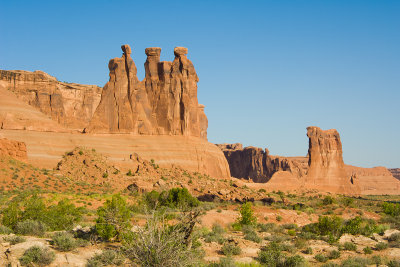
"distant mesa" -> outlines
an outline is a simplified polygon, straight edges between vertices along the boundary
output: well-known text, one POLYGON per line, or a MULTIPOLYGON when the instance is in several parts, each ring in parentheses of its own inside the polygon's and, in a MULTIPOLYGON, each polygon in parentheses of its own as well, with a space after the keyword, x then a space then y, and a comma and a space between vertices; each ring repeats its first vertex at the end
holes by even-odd
MULTIPOLYGON (((231 175, 236 178, 240 178, 250 180, 257 183, 266 183, 266 189, 271 190, 287 190, 291 191, 295 190, 324 192, 355 195, 364 194, 399 194, 400 190, 400 182, 394 178, 389 170, 383 167, 367 168, 356 167, 344 164, 343 159, 343 151, 339 133, 335 129, 323 130, 318 127, 313 126, 307 128, 307 135, 309 139, 309 147, 307 157, 288 157, 274 156, 270 155, 268 149, 263 149, 255 147, 244 147, 240 143, 230 144, 219 144, 217 145, 224 153, 229 165, 231 175)), ((396 174, 396 169, 391 172, 396 174)))

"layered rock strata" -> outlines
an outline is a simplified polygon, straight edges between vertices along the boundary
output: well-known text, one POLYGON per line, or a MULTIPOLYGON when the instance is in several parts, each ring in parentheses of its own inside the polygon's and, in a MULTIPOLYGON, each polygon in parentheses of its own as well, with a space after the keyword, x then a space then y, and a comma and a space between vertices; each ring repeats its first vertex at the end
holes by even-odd
POLYGON ((75 129, 83 129, 89 122, 100 100, 102 88, 94 85, 85 85, 61 82, 54 77, 42 71, 28 72, 30 71, 12 70, 8 71, 4 70, 0 70, 0 83, 6 89, 12 92, 26 103, 37 108, 38 110, 47 115, 64 127, 75 129))
POLYGON ((312 189, 321 190, 334 193, 340 193, 359 194, 360 192, 358 182, 355 176, 349 177, 346 172, 342 154, 342 146, 339 133, 335 129, 323 130, 317 127, 307 127, 307 135, 309 139, 309 147, 308 151, 309 159, 309 167, 307 175, 304 180, 305 188, 312 189))
POLYGON ((175 58, 173 62, 160 61, 161 48, 155 47, 145 49, 147 57, 145 64, 145 79, 140 83, 137 77, 137 69, 131 57, 131 48, 127 45, 122 45, 123 54, 121 58, 114 58, 109 62, 110 80, 104 87, 100 103, 86 131, 96 133, 127 133, 153 135, 178 135, 200 137, 207 140, 207 132, 208 122, 204 112, 204 106, 198 103, 197 94, 197 87, 198 77, 192 63, 187 57, 187 48, 179 47, 174 48, 175 58))
POLYGON ((231 175, 236 178, 242 178, 251 180, 255 182, 263 183, 268 182, 275 173, 279 171, 288 171, 298 178, 306 175, 307 167, 307 163, 306 158, 289 158, 270 155, 268 149, 263 149, 251 146, 243 148, 242 144, 237 143, 235 144, 219 144, 217 145, 224 153, 230 168, 231 175))

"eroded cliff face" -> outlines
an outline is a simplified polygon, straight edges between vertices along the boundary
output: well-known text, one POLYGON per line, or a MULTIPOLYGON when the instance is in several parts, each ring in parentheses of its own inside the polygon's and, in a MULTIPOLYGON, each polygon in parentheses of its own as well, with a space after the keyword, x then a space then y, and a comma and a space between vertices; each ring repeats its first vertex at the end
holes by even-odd
POLYGON ((84 85, 72 83, 66 83, 58 81, 55 77, 51 76, 44 72, 40 71, 31 72, 27 71, 15 70, 8 71, 4 70, 0 70, 0 82, 4 88, 14 93, 15 95, 26 103, 37 108, 43 113, 47 115, 64 127, 75 129, 83 129, 89 122, 100 100, 102 88, 94 85, 84 85))
POLYGON ((27 159, 27 151, 25 143, 5 138, 1 138, 1 135, 0 137, 0 156, 9 156, 14 158, 18 160, 26 161, 27 159))
POLYGON ((339 133, 335 129, 325 130, 313 126, 307 128, 307 135, 309 139, 309 148, 308 152, 309 158, 309 167, 307 175, 305 178, 305 188, 314 189, 335 193, 345 193, 356 194, 360 193, 358 182, 355 176, 348 176, 346 172, 342 154, 342 146, 339 133))
POLYGON ((288 171, 296 177, 299 178, 305 176, 307 171, 307 159, 299 157, 297 158, 289 158, 269 155, 268 149, 263 149, 255 147, 247 147, 243 148, 242 144, 237 143, 235 144, 219 144, 217 145, 224 153, 230 168, 231 175, 236 178, 242 178, 251 180, 255 182, 263 183, 268 182, 275 173, 281 171, 288 171))
POLYGON ((110 78, 109 82, 105 85, 100 103, 87 130, 89 132, 99 133, 108 132, 116 133, 127 132, 135 134, 158 135, 178 135, 200 137, 207 140, 207 132, 208 122, 204 112, 204 106, 198 104, 197 93, 197 86, 198 78, 192 62, 187 57, 187 48, 179 47, 174 48, 175 58, 173 62, 160 61, 161 48, 155 47, 145 49, 147 59, 144 65, 146 75, 144 80, 140 82, 137 77, 137 69, 130 55, 132 51, 128 45, 123 45, 122 49, 124 53, 121 58, 112 59, 109 64, 110 78))

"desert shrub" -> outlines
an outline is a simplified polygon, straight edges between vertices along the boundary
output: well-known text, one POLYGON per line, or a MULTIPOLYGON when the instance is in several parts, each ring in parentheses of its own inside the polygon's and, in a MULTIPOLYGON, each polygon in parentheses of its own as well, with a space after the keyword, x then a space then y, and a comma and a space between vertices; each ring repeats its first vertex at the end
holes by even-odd
POLYGON ((24 220, 26 221, 18 222, 15 228, 15 232, 18 234, 25 235, 39 236, 43 236, 45 233, 47 229, 47 226, 41 222, 40 221, 28 220, 24 220))
POLYGON ((99 267, 113 265, 119 266, 120 265, 124 262, 124 257, 119 253, 113 250, 105 250, 100 254, 95 254, 92 258, 88 259, 86 266, 87 267, 99 267))
POLYGON ((258 224, 257 226, 259 231, 262 232, 276 232, 279 227, 276 224, 272 223, 267 223, 265 224, 258 224))
POLYGON ((367 254, 372 254, 372 249, 369 247, 364 247, 363 250, 364 253, 367 254))
POLYGON ((323 267, 339 267, 339 265, 335 263, 329 262, 327 263, 326 263, 320 266, 323 267))
POLYGON ((219 262, 214 262, 207 265, 207 267, 239 267, 238 264, 236 264, 233 258, 229 256, 230 257, 221 257, 219 260, 219 262))
POLYGON ((353 235, 357 235, 361 234, 366 236, 370 236, 373 233, 379 231, 378 227, 375 221, 371 219, 365 219, 359 216, 352 219, 346 221, 342 227, 341 232, 344 233, 348 233, 353 235))
POLYGON ((45 219, 42 219, 43 222, 50 227, 50 229, 54 231, 67 230, 71 229, 77 223, 81 221, 85 209, 81 207, 77 207, 68 200, 65 199, 58 202, 57 205, 52 205, 47 208, 45 219))
POLYGON ((349 257, 341 262, 341 267, 355 267, 355 266, 359 267, 363 267, 369 265, 369 260, 365 258, 357 257, 349 257))
POLYGON ((284 229, 297 229, 298 228, 297 224, 284 224, 280 226, 284 229))
POLYGON ((236 255, 240 255, 241 253, 241 248, 236 245, 230 242, 226 242, 223 246, 221 250, 224 255, 229 256, 236 255))
POLYGON ((57 205, 45 206, 44 199, 35 194, 26 193, 14 199, 3 211, 2 223, 14 230, 18 222, 29 220, 39 221, 47 225, 49 229, 54 231, 61 230, 66 230, 72 228, 74 224, 80 221, 82 217, 84 209, 76 207, 67 200, 60 200, 57 205))
POLYGON ((200 203, 198 199, 192 196, 186 188, 172 188, 166 193, 164 193, 160 194, 161 201, 160 201, 162 206, 167 206, 173 208, 191 208, 199 206, 200 203))
POLYGON ((276 220, 279 222, 283 220, 282 216, 278 215, 277 217, 276 215, 276 220))
POLYGON ((393 242, 400 241, 400 233, 395 233, 391 234, 388 238, 388 241, 391 242, 393 242))
POLYGON ((303 252, 304 254, 308 254, 309 255, 313 254, 313 251, 311 247, 307 247, 303 252))
POLYGON ((314 256, 315 260, 317 260, 319 262, 323 262, 323 263, 328 261, 328 257, 323 254, 317 254, 314 256))
POLYGON ((0 234, 11 234, 13 232, 12 229, 9 228, 9 227, 2 225, 0 225, 0 234))
POLYGON ((305 262, 304 258, 298 255, 292 256, 287 257, 283 252, 282 254, 282 246, 279 244, 275 242, 271 242, 268 246, 264 247, 263 246, 258 254, 258 258, 257 258, 259 262, 268 266, 284 267, 289 266, 305 266, 305 262))
POLYGON ((286 257, 284 262, 283 265, 280 266, 284 267, 296 267, 307 266, 304 257, 303 257, 299 255, 296 255, 292 256, 286 257))
POLYGON ((343 249, 349 251, 356 251, 357 247, 354 243, 350 242, 345 242, 343 245, 343 249))
POLYGON ((328 255, 328 258, 331 259, 336 259, 340 258, 341 254, 339 250, 331 250, 328 255))
POLYGON ((43 266, 48 265, 54 261, 55 257, 55 253, 47 248, 43 248, 39 246, 32 246, 25 251, 23 255, 19 260, 21 264, 27 266, 27 265, 36 264, 40 266, 43 266))
POLYGON ((206 243, 216 242, 220 244, 222 244, 225 242, 225 238, 224 237, 225 231, 222 226, 218 224, 214 224, 212 227, 212 231, 208 233, 205 234, 204 237, 206 243))
POLYGON ((200 201, 196 198, 191 195, 189 191, 185 188, 173 188, 168 191, 163 191, 160 193, 154 190, 148 193, 144 194, 140 203, 143 206, 148 210, 153 210, 162 207, 176 208, 185 209, 189 209, 194 207, 198 207, 200 205, 200 201))
POLYGON ((379 251, 384 250, 388 248, 388 244, 383 242, 380 242, 375 245, 375 249, 379 251))
POLYGON ((293 229, 289 229, 287 233, 289 234, 287 235, 294 236, 296 235, 296 230, 293 229))
POLYGON ((387 265, 389 267, 400 267, 400 260, 396 260, 392 259, 394 260, 390 260, 387 265))
POLYGON ((254 228, 248 225, 244 225, 242 229, 242 230, 244 234, 244 239, 252 241, 258 243, 260 243, 262 239, 260 238, 254 229, 254 228))
POLYGON ((301 238, 297 238, 294 242, 295 247, 298 249, 302 249, 306 247, 307 243, 307 241, 305 239, 301 238))
POLYGON ((17 243, 22 243, 26 241, 26 238, 25 238, 21 236, 17 236, 13 235, 14 236, 9 236, 3 237, 3 239, 5 242, 9 242, 12 245, 19 244, 17 243))
POLYGON ((104 205, 97 210, 98 217, 96 221, 95 229, 99 236, 105 240, 108 241, 114 238, 121 240, 122 236, 130 227, 130 223, 131 213, 126 203, 125 199, 119 195, 113 195, 111 200, 107 200, 104 205))
POLYGON ((348 207, 352 205, 353 205, 354 201, 354 199, 352 198, 347 197, 343 197, 341 200, 341 202, 344 206, 348 207))
POLYGON ((335 199, 333 197, 329 196, 325 196, 323 200, 322 199, 322 204, 325 205, 329 205, 335 203, 335 199))
POLYGON ((256 218, 252 209, 252 204, 249 202, 243 203, 239 211, 240 214, 238 219, 237 222, 238 224, 243 225, 255 225, 257 221, 257 218, 256 218))
POLYGON ((84 240, 80 239, 75 239, 72 234, 65 232, 58 232, 53 235, 52 240, 53 245, 59 250, 62 251, 70 251, 76 248, 81 246, 85 246, 88 242, 84 240))
POLYGON ((179 223, 174 225, 169 225, 162 215, 156 214, 149 218, 145 226, 132 233, 130 237, 124 240, 124 251, 128 258, 135 264, 142 266, 163 266, 167 267, 178 266, 186 266, 191 265, 196 266, 196 262, 200 255, 198 249, 193 249, 189 246, 192 232, 196 219, 200 214, 200 212, 196 213, 191 212, 181 215, 184 216, 178 219, 179 223))
POLYGON ((386 214, 392 216, 399 216, 400 214, 400 204, 385 202, 382 204, 383 212, 386 214))
POLYGON ((318 223, 314 223, 306 225, 302 228, 302 235, 300 235, 306 239, 310 239, 316 236, 315 235, 323 236, 329 236, 333 238, 331 239, 338 239, 341 235, 341 228, 343 221, 340 217, 334 216, 328 217, 330 216, 323 216, 319 217, 318 223), (308 233, 315 234, 311 235, 307 238, 307 234, 304 233, 308 233))

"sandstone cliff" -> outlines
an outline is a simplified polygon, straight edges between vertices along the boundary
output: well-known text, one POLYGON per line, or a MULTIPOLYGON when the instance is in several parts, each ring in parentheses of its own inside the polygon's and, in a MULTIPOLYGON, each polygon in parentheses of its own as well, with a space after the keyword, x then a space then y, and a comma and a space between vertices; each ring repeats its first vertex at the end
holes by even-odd
POLYGON ((358 181, 353 177, 349 177, 346 172, 342 154, 342 146, 339 134, 335 129, 326 130, 324 131, 317 127, 307 127, 307 135, 309 138, 309 148, 308 152, 309 158, 309 167, 307 175, 304 180, 305 187, 309 189, 315 189, 335 193, 340 193, 359 194, 360 192, 358 181))
POLYGON ((147 57, 145 64, 145 79, 141 83, 136 76, 137 70, 131 56, 131 48, 127 45, 122 45, 123 57, 111 59, 109 64, 110 74, 110 80, 104 87, 100 103, 86 131, 94 133, 127 133, 151 135, 179 135, 199 137, 207 140, 207 130, 208 124, 203 105, 199 105, 197 97, 197 86, 198 78, 192 62, 186 56, 188 48, 178 47, 174 49, 175 58, 173 62, 160 61, 161 48, 154 47, 145 49, 147 57))
POLYGON ((391 168, 393 169, 389 169, 389 170, 391 173, 396 179, 400 180, 400 168, 391 168))
POLYGON ((15 158, 15 159, 25 161, 27 158, 27 152, 25 143, 0 137, 0 156, 9 156, 15 158))
POLYGON ((40 71, 33 72, 17 70, 0 70, 0 83, 8 90, 12 92, 26 103, 37 108, 43 113, 49 116, 61 125, 67 128, 78 129, 83 129, 89 122, 100 100, 102 88, 92 85, 84 85, 72 83, 59 82, 55 77, 51 76, 44 72, 40 71))
POLYGON ((247 147, 243 148, 242 144, 237 143, 235 144, 219 144, 217 145, 224 153, 229 165, 231 174, 234 178, 241 178, 250 179, 255 182, 264 183, 269 181, 274 174, 279 171, 287 171, 291 173, 296 177, 300 178, 306 175, 307 167, 307 159, 299 157, 295 158, 282 157, 269 155, 268 149, 263 150, 263 149, 255 147, 247 147))

